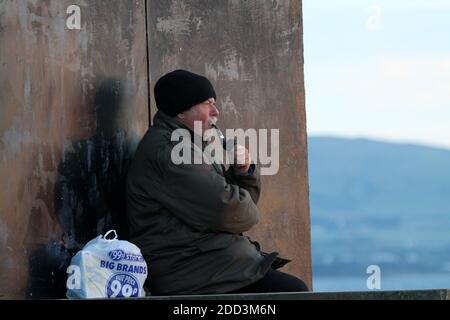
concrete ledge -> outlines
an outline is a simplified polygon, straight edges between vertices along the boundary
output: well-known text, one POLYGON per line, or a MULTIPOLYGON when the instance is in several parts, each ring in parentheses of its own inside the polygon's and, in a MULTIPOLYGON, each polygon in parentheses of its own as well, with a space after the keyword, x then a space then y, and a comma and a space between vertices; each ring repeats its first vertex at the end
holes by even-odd
POLYGON ((230 294, 208 295, 191 295, 169 296, 149 296, 139 299, 158 300, 450 300, 450 289, 435 289, 431 290, 416 290, 394 291, 378 291, 356 292, 322 292, 316 293, 312 292, 300 293, 270 293, 248 294, 230 294))

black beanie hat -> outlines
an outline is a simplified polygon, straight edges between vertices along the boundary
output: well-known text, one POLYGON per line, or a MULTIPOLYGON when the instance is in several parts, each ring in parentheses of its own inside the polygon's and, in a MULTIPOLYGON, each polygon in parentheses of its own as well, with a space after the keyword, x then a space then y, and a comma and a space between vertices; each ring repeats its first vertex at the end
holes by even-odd
POLYGON ((157 109, 173 117, 195 105, 196 105, 205 101, 212 97, 216 99, 216 94, 211 83, 206 77, 184 70, 176 70, 162 76, 157 82, 154 88, 154 93, 157 109))

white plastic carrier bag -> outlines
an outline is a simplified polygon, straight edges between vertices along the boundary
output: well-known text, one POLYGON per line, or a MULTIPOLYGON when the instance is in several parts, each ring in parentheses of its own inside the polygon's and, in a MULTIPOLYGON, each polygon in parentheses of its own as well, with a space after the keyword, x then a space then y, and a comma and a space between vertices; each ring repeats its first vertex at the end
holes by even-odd
POLYGON ((71 260, 71 264, 67 269, 68 276, 66 285, 67 289, 66 297, 70 299, 131 297, 141 297, 146 295, 143 286, 147 276, 147 266, 139 248, 130 242, 117 239, 117 234, 115 230, 110 230, 104 236, 100 235, 96 238, 88 242, 71 260), (115 234, 114 239, 106 239, 111 232, 115 234))

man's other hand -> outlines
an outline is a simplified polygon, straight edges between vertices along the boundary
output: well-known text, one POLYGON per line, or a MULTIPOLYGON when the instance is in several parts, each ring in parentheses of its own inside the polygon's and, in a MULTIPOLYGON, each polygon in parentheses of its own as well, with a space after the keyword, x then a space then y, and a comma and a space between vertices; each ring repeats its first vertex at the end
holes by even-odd
POLYGON ((236 145, 235 148, 235 157, 236 161, 234 165, 233 166, 234 171, 238 174, 247 174, 249 170, 251 163, 251 157, 249 152, 244 146, 240 145, 236 145))

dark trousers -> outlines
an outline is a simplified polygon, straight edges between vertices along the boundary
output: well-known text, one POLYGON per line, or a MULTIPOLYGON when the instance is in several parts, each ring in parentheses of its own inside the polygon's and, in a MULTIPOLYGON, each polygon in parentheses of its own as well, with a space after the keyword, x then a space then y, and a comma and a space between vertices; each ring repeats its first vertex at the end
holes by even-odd
POLYGON ((271 269, 270 269, 265 276, 261 279, 244 287, 234 291, 227 293, 263 293, 286 292, 300 292, 309 291, 307 285, 300 279, 296 277, 286 273, 271 269))

